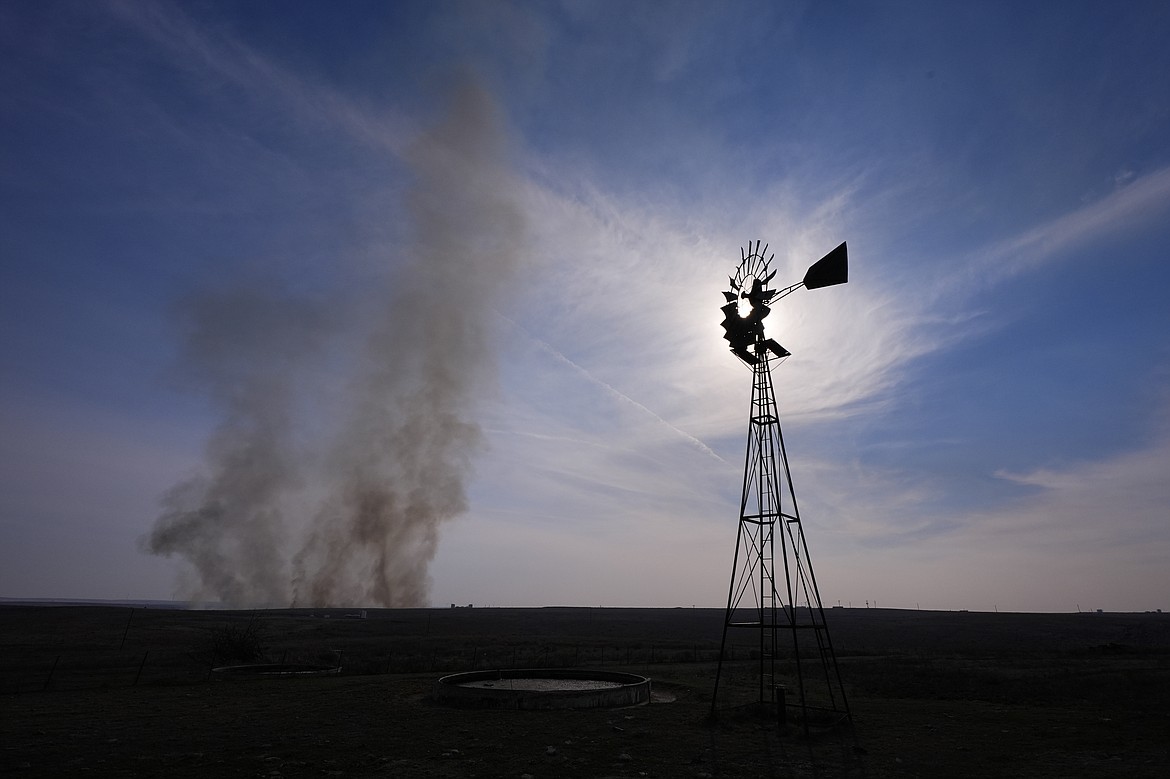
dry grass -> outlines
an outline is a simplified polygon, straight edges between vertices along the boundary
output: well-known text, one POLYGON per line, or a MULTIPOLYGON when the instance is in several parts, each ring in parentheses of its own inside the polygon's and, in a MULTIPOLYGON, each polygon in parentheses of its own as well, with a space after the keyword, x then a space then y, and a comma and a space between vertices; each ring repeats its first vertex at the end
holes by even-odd
MULTIPOLYGON (((645 776, 669 777, 838 776, 1170 776, 1166 733, 1170 731, 1170 615, 1004 615, 833 609, 830 620, 856 727, 805 735, 728 708, 709 718, 710 694, 722 614, 712 610, 504 609, 368 610, 368 619, 347 619, 344 611, 202 612, 30 606, 0 608, 0 766, 28 777, 78 774, 141 776, 519 776, 548 777, 645 776), (429 702, 429 688, 438 672, 472 667, 575 665, 624 669, 651 675, 663 702, 619 711, 497 712, 447 709, 429 702), (215 636, 245 636, 238 644, 276 662, 329 662, 342 654, 343 677, 232 682, 208 679, 215 636)), ((751 699, 751 662, 735 661, 724 679, 729 698, 751 699)))

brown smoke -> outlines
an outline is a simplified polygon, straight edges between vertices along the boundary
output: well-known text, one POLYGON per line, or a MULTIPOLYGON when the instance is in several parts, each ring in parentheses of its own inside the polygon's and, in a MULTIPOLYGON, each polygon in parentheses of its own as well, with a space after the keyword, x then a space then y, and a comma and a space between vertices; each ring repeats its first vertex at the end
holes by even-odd
POLYGON ((425 604, 428 566, 438 546, 439 524, 468 510, 465 484, 482 437, 474 419, 475 400, 493 377, 492 311, 519 268, 524 240, 524 222, 505 161, 505 135, 493 101, 475 83, 463 83, 456 89, 448 116, 415 144, 406 157, 415 181, 407 201, 413 232, 373 318, 364 328, 365 348, 346 382, 344 411, 332 434, 312 436, 298 420, 295 388, 312 382, 309 369, 335 330, 322 312, 328 306, 286 296, 236 293, 206 297, 192 308, 187 365, 225 414, 207 447, 207 474, 175 486, 164 499, 165 509, 145 543, 151 553, 184 556, 200 578, 189 596, 217 598, 229 604, 262 604, 415 606, 425 604), (295 494, 307 478, 322 496, 305 515, 295 494), (285 545, 300 530, 302 541, 285 545))

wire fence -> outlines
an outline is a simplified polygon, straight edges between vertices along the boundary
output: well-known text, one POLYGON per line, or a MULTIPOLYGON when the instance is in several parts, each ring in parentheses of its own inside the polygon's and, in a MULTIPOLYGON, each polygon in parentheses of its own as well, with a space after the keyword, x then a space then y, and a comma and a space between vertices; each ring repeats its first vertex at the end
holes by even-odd
MULTIPOLYGON (((605 667, 642 668, 672 664, 715 663, 719 658, 718 646, 694 644, 688 646, 644 644, 601 646, 582 644, 544 644, 533 646, 481 644, 458 647, 437 643, 429 646, 341 647, 313 651, 273 648, 250 662, 300 668, 337 669, 336 674, 347 676, 459 672, 484 669, 605 667)), ((245 664, 209 656, 198 651, 166 649, 133 650, 105 649, 72 650, 61 648, 57 653, 20 657, 0 657, 0 694, 23 693, 54 690, 72 690, 203 683, 219 678, 216 667, 245 664)), ((759 656, 749 648, 729 646, 724 662, 753 659, 759 656)))
MULTIPOLYGON (((637 672, 669 664, 712 664, 718 662, 723 613, 715 610, 604 610, 584 608, 513 609, 279 610, 228 611, 76 606, 0 606, 0 694, 203 683, 227 677, 216 668, 254 664, 282 664, 333 670, 340 675, 437 674, 499 668, 611 668, 637 672)), ((729 646, 723 660, 730 662, 758 658, 759 646, 738 644, 729 646)))

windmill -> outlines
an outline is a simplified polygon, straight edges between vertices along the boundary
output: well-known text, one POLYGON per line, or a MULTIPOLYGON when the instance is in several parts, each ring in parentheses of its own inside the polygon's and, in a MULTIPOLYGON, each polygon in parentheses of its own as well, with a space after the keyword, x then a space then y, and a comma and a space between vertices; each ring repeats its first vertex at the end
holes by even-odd
POLYGON ((847 720, 850 714, 803 529, 783 438, 771 374, 772 363, 788 357, 790 352, 765 333, 764 322, 775 303, 800 288, 815 289, 848 282, 847 246, 844 242, 811 266, 800 283, 777 289, 771 286, 777 272, 770 267, 773 259, 757 242, 748 244, 724 294, 723 327, 731 352, 752 370, 753 380, 738 532, 711 708, 716 713, 725 661, 736 645, 728 641, 731 631, 748 631, 752 641, 751 657, 758 660, 756 705, 784 720, 789 710, 798 709, 806 731, 812 719, 847 720))

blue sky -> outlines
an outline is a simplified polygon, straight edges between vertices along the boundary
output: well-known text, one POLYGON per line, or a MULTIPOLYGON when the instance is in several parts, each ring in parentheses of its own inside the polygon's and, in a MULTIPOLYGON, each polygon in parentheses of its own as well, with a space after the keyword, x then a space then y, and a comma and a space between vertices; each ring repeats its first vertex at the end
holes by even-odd
MULTIPOLYGON (((749 239, 770 242, 782 279, 799 280, 808 264, 848 239, 851 283, 787 297, 769 319, 769 332, 794 353, 774 374, 806 534, 824 601, 904 607, 1034 611, 1165 609, 1170 585, 1170 227, 1170 11, 1164 3, 277 3, 3 3, 0 18, 0 597, 214 598, 183 558, 143 551, 169 489, 213 473, 215 441, 243 391, 273 402, 244 421, 273 423, 293 473, 275 487, 271 572, 283 583, 342 479, 402 465, 378 445, 413 409, 369 397, 380 424, 355 423, 354 388, 377 386, 368 345, 383 333, 396 366, 427 363, 385 324, 433 297, 440 303, 415 343, 442 329, 453 305, 472 338, 459 418, 480 428, 467 449, 466 505, 446 512, 416 563, 430 604, 671 606, 723 604, 733 549, 751 376, 720 340, 721 290, 749 239), (445 142, 476 156, 471 169, 443 167, 445 142), (467 133, 466 92, 487 134, 467 133), (339 429, 368 431, 359 456, 339 429)), ((361 580, 367 548, 344 575, 361 580)))

